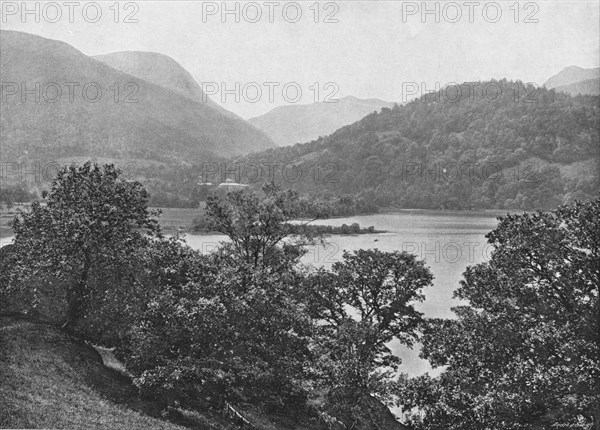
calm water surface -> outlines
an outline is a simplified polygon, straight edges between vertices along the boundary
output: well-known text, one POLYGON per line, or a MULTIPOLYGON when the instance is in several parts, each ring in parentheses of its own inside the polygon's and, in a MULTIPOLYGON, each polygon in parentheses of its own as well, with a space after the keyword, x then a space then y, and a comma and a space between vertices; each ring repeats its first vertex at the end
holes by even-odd
MULTIPOLYGON (((434 275, 434 285, 425 291, 426 300, 416 307, 428 317, 452 318, 454 315, 449 308, 461 303, 452 297, 466 267, 487 260, 491 250, 484 236, 497 225, 497 216, 504 213, 497 212, 405 210, 397 213, 319 220, 315 224, 339 226, 343 224, 359 223, 362 228, 373 226, 378 230, 386 230, 387 233, 346 236, 334 235, 327 238, 328 247, 316 246, 303 258, 303 262, 315 266, 330 267, 333 263, 342 259, 343 251, 374 248, 384 251, 404 250, 415 254, 425 260, 434 275)), ((418 346, 411 350, 398 344, 391 344, 393 351, 404 360, 400 370, 412 376, 428 372, 435 374, 426 361, 418 357, 418 346)), ((205 235, 203 236, 187 236, 186 240, 190 246, 203 252, 209 252, 214 249, 217 243, 225 240, 225 236, 217 235, 205 235)))

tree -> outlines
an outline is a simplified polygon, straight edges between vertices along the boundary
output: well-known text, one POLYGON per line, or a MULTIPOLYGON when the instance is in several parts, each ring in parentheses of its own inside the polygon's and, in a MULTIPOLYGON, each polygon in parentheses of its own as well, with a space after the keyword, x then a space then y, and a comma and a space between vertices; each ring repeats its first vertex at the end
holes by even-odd
POLYGON ((302 256, 302 246, 309 243, 309 230, 302 228, 307 224, 315 219, 326 215, 325 208, 315 205, 300 197, 296 191, 291 190, 281 191, 275 184, 265 184, 263 188, 264 198, 260 198, 256 193, 241 191, 228 192, 225 196, 213 195, 207 199, 206 207, 209 229, 224 233, 231 239, 234 250, 244 261, 256 267, 260 265, 265 266, 274 263, 275 259, 289 260, 294 263, 302 256), (291 222, 310 212, 314 218, 299 224, 295 224, 291 222), (292 244, 286 244, 282 241, 290 236, 296 239, 292 244))
POLYGON ((154 212, 147 209, 148 194, 140 183, 122 179, 120 170, 111 165, 100 166, 88 162, 81 166, 74 165, 61 169, 52 183, 46 205, 34 203, 29 213, 21 212, 13 222, 15 252, 18 259, 12 279, 21 288, 30 288, 29 281, 55 290, 48 293, 66 297, 66 327, 74 332, 88 313, 92 298, 119 287, 117 283, 132 274, 132 257, 138 249, 148 243, 147 235, 157 235, 159 231, 154 212), (94 292, 94 286, 107 289, 94 292), (116 282, 101 282, 109 280, 116 282))
POLYGON ((319 325, 320 337, 317 341, 317 349, 324 382, 330 394, 330 400, 339 408, 357 413, 363 405, 364 399, 373 395, 384 401, 389 400, 389 389, 392 375, 398 368, 400 361, 387 346, 394 338, 411 347, 417 339, 422 319, 420 313, 414 309, 414 303, 423 300, 422 288, 431 285, 433 277, 422 261, 418 261, 414 255, 404 252, 384 252, 375 250, 359 250, 352 253, 344 252, 343 261, 334 264, 331 272, 322 270, 314 274, 308 281, 306 300, 314 317, 322 321, 319 325))
POLYGON ((600 199, 589 203, 574 203, 550 212, 506 216, 500 219, 499 226, 486 237, 494 247, 490 261, 468 268, 460 287, 455 293, 456 297, 469 301, 469 305, 455 308, 456 320, 431 319, 424 334, 422 355, 435 366, 447 366, 440 378, 420 377, 401 385, 400 393, 401 403, 408 409, 415 407, 424 411, 423 428, 467 429, 474 428, 534 429, 558 427, 600 428, 600 328, 598 298, 600 279, 600 199))
POLYGON ((258 404, 265 408, 290 409, 303 407, 307 396, 308 380, 306 372, 311 356, 308 346, 313 323, 295 291, 302 278, 302 273, 291 268, 276 270, 270 265, 255 265, 242 259, 234 248, 224 246, 209 255, 203 255, 175 239, 155 241, 148 249, 143 279, 148 294, 146 303, 132 327, 128 366, 136 375, 136 383, 143 392, 172 404, 176 402, 188 408, 222 407, 225 402, 258 404))
POLYGON ((147 248, 143 278, 150 294, 132 328, 129 365, 137 374, 136 383, 145 393, 191 407, 198 407, 201 402, 210 407, 221 407, 225 401, 258 403, 265 407, 287 408, 304 406, 307 395, 308 378, 306 373, 311 354, 308 346, 313 323, 297 291, 305 274, 295 265, 304 252, 305 229, 289 223, 312 207, 293 191, 281 191, 271 183, 263 187, 264 198, 246 190, 211 196, 207 201, 206 212, 209 228, 226 233, 232 242, 221 246, 210 255, 204 256, 174 239, 167 241, 157 241, 147 248), (291 236, 296 240, 292 243, 283 240, 291 236))

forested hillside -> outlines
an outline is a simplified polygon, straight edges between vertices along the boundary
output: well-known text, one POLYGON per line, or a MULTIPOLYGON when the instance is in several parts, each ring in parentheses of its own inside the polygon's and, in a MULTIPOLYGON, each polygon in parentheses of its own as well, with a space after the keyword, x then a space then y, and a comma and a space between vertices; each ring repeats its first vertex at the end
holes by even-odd
POLYGON ((469 83, 447 88, 404 105, 382 110, 317 141, 285 148, 272 149, 236 160, 242 166, 247 165, 247 179, 253 180, 257 165, 265 172, 269 166, 277 181, 305 192, 324 194, 340 193, 354 195, 381 206, 396 206, 408 208, 459 209, 513 208, 518 209, 551 208, 573 199, 590 200, 598 191, 599 121, 599 98, 595 96, 573 96, 506 80, 496 81, 469 83))

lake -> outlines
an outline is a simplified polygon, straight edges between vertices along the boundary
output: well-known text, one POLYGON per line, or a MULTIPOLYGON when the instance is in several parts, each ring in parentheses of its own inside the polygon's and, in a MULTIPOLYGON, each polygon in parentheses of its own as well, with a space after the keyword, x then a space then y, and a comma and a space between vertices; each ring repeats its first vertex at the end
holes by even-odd
MULTIPOLYGON (((303 263, 318 266, 330 267, 333 263, 342 259, 343 250, 350 251, 360 249, 377 248, 383 251, 404 250, 415 254, 425 260, 435 277, 433 286, 425 290, 426 301, 417 304, 416 308, 428 317, 453 318, 450 308, 461 303, 452 297, 466 267, 487 260, 491 249, 484 236, 497 225, 496 217, 505 213, 500 211, 453 211, 403 210, 395 213, 320 220, 314 224, 339 226, 345 224, 357 223, 363 228, 373 226, 378 230, 385 230, 387 233, 345 236, 334 235, 327 238, 328 246, 314 246, 303 259, 303 263)), ((413 376, 427 372, 438 375, 439 369, 432 370, 426 361, 418 357, 418 346, 412 350, 393 342, 391 346, 395 354, 403 359, 401 371, 413 376)), ((224 235, 188 235, 185 240, 193 248, 206 253, 214 250, 218 243, 227 239, 224 235)), ((9 244, 13 237, 0 239, 0 245, 9 244)))
MULTIPOLYGON (((452 298, 453 292, 457 287, 467 266, 486 261, 491 251, 484 235, 497 226, 496 216, 506 214, 501 211, 453 211, 404 210, 394 213, 350 217, 316 221, 315 224, 339 226, 345 224, 358 223, 362 228, 373 226, 378 230, 385 230, 387 233, 346 236, 334 235, 327 238, 328 247, 314 246, 303 259, 304 263, 319 266, 330 267, 333 263, 342 259, 343 250, 351 250, 377 248, 382 251, 404 250, 415 254, 425 260, 434 275, 434 285, 425 291, 426 300, 422 303, 417 304, 416 308, 428 317, 453 318, 450 308, 461 303, 457 300, 452 298)), ((427 372, 438 374, 440 369, 432 371, 427 361, 418 358, 418 347, 412 350, 398 344, 391 344, 392 349, 403 361, 401 371, 413 376, 427 372)), ((218 242, 227 239, 221 235, 192 235, 185 237, 190 246, 203 252, 209 252, 217 246, 218 242)))

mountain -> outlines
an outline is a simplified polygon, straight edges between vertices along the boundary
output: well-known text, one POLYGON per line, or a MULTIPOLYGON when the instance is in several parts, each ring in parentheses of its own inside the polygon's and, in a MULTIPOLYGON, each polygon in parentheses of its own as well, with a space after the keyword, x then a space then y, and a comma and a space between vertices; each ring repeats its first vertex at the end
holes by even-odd
POLYGON ((575 66, 569 66, 547 80, 544 84, 546 88, 551 89, 559 87, 563 87, 572 84, 583 81, 600 78, 600 68, 594 68, 586 69, 575 66))
POLYGON ((587 95, 574 98, 567 94, 516 82, 501 80, 462 85, 460 94, 470 95, 457 100, 443 97, 439 92, 391 109, 385 108, 316 141, 252 154, 234 161, 263 167, 263 173, 270 166, 285 166, 277 169, 274 180, 284 188, 295 188, 300 192, 340 199, 340 203, 362 207, 368 206, 433 209, 545 209, 576 199, 589 200, 596 197, 599 189, 600 129, 600 97, 587 95), (494 98, 484 89, 494 86, 494 98))
POLYGON ((273 142, 262 132, 242 120, 233 118, 173 88, 167 88, 120 71, 82 53, 66 43, 16 31, 0 31, 1 58, 0 63, 5 101, 0 106, 1 119, 2 161, 7 162, 26 160, 49 161, 72 157, 106 157, 116 159, 138 159, 180 164, 201 161, 210 157, 238 155, 274 147, 273 142))
POLYGON ((390 108, 395 104, 376 99, 359 99, 355 97, 350 96, 339 99, 337 103, 324 102, 302 105, 293 105, 277 107, 263 115, 247 120, 253 125, 267 134, 278 146, 288 146, 296 143, 307 142, 332 133, 339 128, 352 123, 375 111, 379 111, 383 107, 390 108))
POLYGON ((596 79, 591 79, 580 81, 566 85, 555 87, 555 91, 564 92, 573 96, 580 95, 578 94, 599 95, 600 93, 600 78, 594 78, 596 79))
POLYGON ((240 117, 217 104, 204 93, 200 86, 189 72, 173 59, 163 54, 152 52, 126 51, 122 51, 103 55, 99 55, 91 57, 104 63, 113 68, 128 74, 163 87, 176 91, 189 98, 197 102, 204 103, 211 107, 232 118, 241 119, 240 117))

